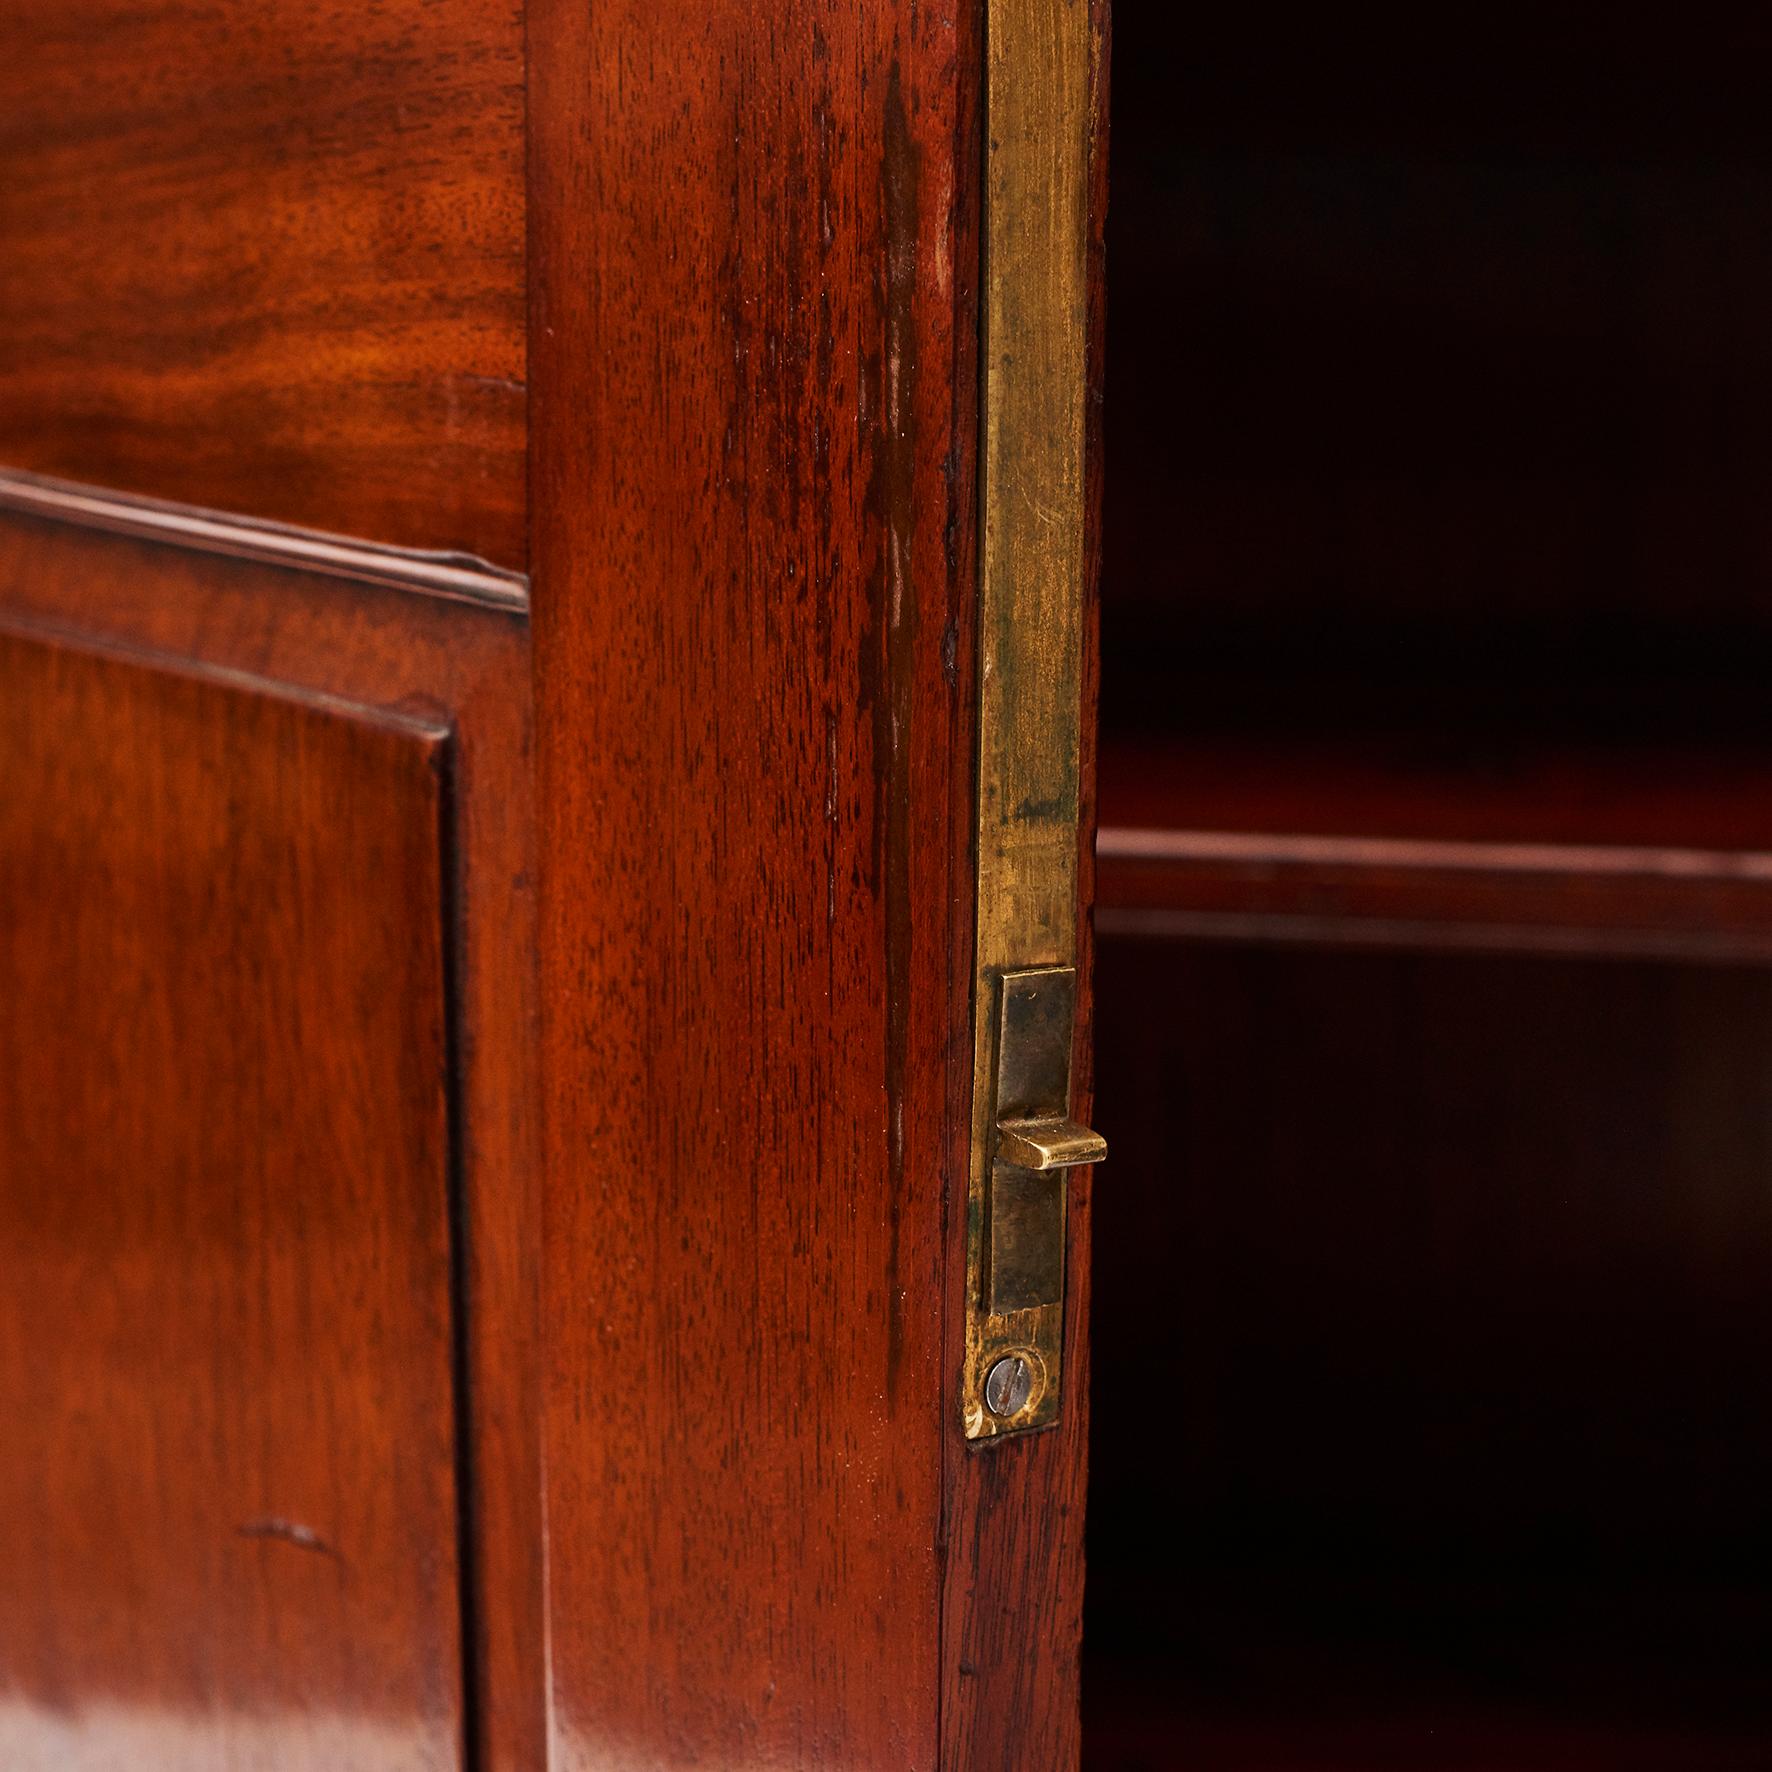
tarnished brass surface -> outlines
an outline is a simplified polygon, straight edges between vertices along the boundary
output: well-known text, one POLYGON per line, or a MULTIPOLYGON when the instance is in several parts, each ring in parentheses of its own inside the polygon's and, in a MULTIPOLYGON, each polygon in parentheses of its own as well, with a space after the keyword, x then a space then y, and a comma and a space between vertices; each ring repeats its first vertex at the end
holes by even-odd
POLYGON ((1106 1143, 1100 1134, 1067 1118, 1001 1120, 998 1125, 997 1160, 1039 1172, 1095 1163, 1106 1157, 1106 1143))
POLYGON ((1008 1151, 1027 1163, 999 1163, 997 1120, 1066 1120, 1075 975, 1023 992, 1010 979, 1075 964, 1085 537, 1086 244, 1091 45, 1087 0, 987 0, 977 932, 974 1010, 975 1065, 968 1226, 968 1323, 963 1405, 966 1435, 976 1440, 1047 1425, 1057 1418, 1061 1397, 1066 1161, 1095 1160, 1103 1152, 1071 1137, 1014 1131, 1008 1151), (1023 1355, 1038 1378, 1023 1409, 1004 1419, 985 1403, 985 1376, 1006 1355, 1023 1355), (1047 1029, 1004 1030, 1019 1009, 1049 1012, 1047 1029), (1024 1056, 1039 1070, 1043 1100, 1016 1075, 1024 1056), (1061 1063, 1063 1095, 1052 1101, 1053 1061, 1061 1063))

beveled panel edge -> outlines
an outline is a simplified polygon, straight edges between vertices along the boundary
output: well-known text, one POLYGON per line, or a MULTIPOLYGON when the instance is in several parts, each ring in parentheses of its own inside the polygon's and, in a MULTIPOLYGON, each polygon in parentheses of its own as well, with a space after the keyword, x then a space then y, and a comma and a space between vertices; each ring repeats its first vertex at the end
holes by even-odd
POLYGON ((223 663, 186 652, 9 609, 0 604, 0 640, 53 648, 99 661, 181 679, 250 698, 273 700, 320 717, 344 720, 420 744, 435 752, 457 740, 458 721, 448 710, 385 704, 363 694, 334 692, 267 672, 223 663))
POLYGON ((9 512, 255 562, 349 578, 372 584, 522 613, 530 607, 527 575, 499 568, 470 555, 426 552, 353 539, 262 519, 237 516, 8 468, 0 468, 0 513, 9 512))

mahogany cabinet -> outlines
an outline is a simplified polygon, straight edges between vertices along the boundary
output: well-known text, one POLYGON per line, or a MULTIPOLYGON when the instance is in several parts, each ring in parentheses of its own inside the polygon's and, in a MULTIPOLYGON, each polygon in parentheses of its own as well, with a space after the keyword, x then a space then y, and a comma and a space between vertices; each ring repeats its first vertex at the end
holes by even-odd
POLYGON ((1772 1748, 1772 1435, 1761 1400, 1772 1251, 1772 735, 1761 680, 1772 659, 1767 32, 1668 16, 1296 17, 1120 0, 1109 196, 1107 0, 377 0, 14 0, 0 31, 0 1767, 905 1772, 1763 1767, 1772 1748))
POLYGON ((1289 16, 1120 2, 1115 14, 1113 198, 1109 209, 1098 963, 1099 1121, 1115 1152, 1098 1199, 1083 1764, 1094 1772, 1751 1768, 1772 1756, 1772 1440, 1764 1404, 1772 1259, 1772 735, 1765 684, 1772 661, 1772 137, 1760 91, 1772 41, 1762 24, 1608 12, 1289 16))
POLYGON ((90 1769, 1056 1768, 1076 1764, 1087 1353, 1089 860, 1093 718, 1091 316, 1098 318, 1106 9, 1081 0, 974 4, 615 0, 17 0, 0 18, 0 1760, 8 1772, 90 1769))

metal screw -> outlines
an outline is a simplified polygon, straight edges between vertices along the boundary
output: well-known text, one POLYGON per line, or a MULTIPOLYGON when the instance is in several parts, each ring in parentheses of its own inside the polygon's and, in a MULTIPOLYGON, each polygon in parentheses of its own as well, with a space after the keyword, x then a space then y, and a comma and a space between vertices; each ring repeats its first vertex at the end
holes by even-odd
POLYGON ((1022 1355, 1014 1354, 998 1359, 988 1371, 984 1386, 985 1401, 993 1414, 1001 1418, 1014 1417, 1028 1405, 1034 1386, 1034 1372, 1030 1361, 1022 1355))

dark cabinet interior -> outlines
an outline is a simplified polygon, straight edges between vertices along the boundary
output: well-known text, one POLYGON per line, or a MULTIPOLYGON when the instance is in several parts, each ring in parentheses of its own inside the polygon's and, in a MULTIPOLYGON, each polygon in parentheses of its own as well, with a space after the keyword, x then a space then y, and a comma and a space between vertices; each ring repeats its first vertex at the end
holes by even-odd
POLYGON ((1088 1770, 1763 1766, 1772 1720, 1772 1436, 1762 1399, 1772 1326, 1772 752, 1772 125, 1761 92, 1772 32, 1586 16, 1312 20, 1123 0, 1116 10, 1108 262, 1097 1110, 1114 1155, 1098 1189, 1085 1706, 1088 1770))

